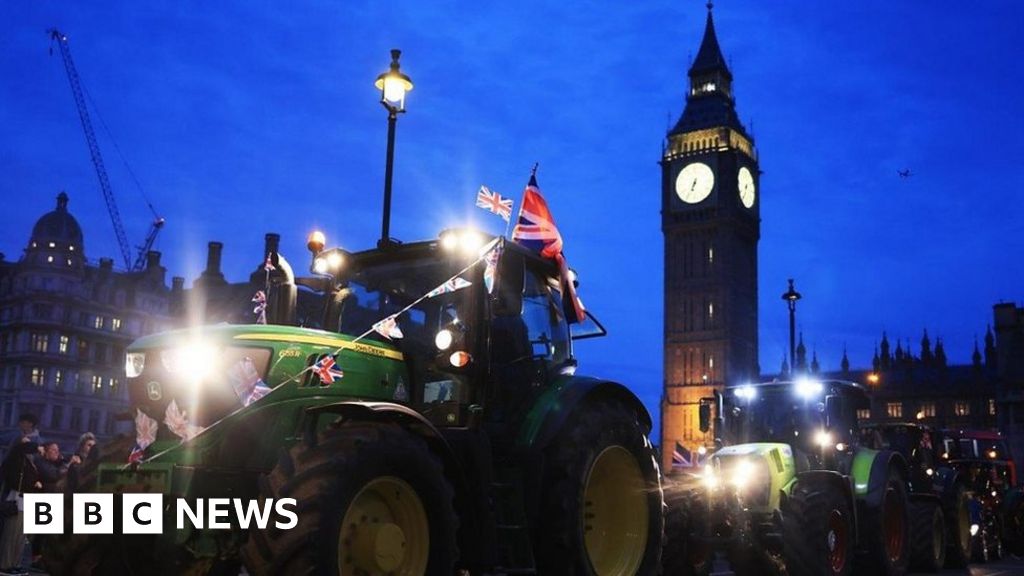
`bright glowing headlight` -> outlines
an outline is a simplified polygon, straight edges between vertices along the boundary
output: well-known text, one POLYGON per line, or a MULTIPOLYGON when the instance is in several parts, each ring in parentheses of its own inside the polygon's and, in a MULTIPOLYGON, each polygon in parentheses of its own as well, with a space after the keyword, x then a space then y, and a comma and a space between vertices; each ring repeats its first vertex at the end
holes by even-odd
POLYGON ((451 345, 453 340, 453 336, 450 330, 446 329, 442 329, 435 335, 435 344, 438 349, 443 351, 448 349, 451 345))
POLYGON ((484 240, 482 236, 478 232, 471 230, 466 230, 461 235, 459 239, 460 248, 464 254, 469 255, 475 254, 483 244, 484 240))
POLYGON ((794 388, 797 395, 804 399, 808 399, 820 396, 824 388, 821 382, 805 379, 801 379, 795 383, 794 388))
POLYGON ((970 532, 971 536, 976 536, 979 531, 980 528, 978 524, 971 524, 970 528, 970 532))
POLYGON ((746 385, 736 388, 734 391, 734 395, 738 398, 745 400, 751 400, 757 397, 757 389, 752 386, 746 385))
POLYGON ((198 342, 193 342, 180 347, 162 351, 161 358, 165 368, 171 373, 180 375, 191 381, 198 381, 203 379, 211 373, 216 363, 218 352, 214 347, 198 342))
POLYGON ((145 365, 145 353, 137 352, 131 352, 126 354, 125 363, 125 370, 127 378, 134 378, 140 376, 144 369, 145 365))
POLYGON ((336 271, 344 264, 344 258, 341 253, 335 251, 331 251, 327 256, 327 264, 331 270, 336 271))
POLYGON ((319 257, 314 260, 313 267, 314 272, 318 274, 326 274, 329 268, 329 264, 326 258, 319 257))
POLYGON ((710 465, 704 468, 702 476, 702 482, 705 487, 710 490, 716 489, 719 485, 720 481, 715 471, 710 465))
POLYGON ((458 246, 459 242, 458 234, 453 231, 445 231, 440 238, 440 242, 443 249, 447 251, 452 251, 458 246))
POLYGON ((833 443, 832 435, 828 432, 824 430, 819 430, 815 435, 815 444, 822 448, 828 448, 832 447, 833 443))
POLYGON ((730 476, 730 483, 736 488, 741 490, 745 487, 755 472, 755 466, 750 460, 742 459, 732 468, 730 476))

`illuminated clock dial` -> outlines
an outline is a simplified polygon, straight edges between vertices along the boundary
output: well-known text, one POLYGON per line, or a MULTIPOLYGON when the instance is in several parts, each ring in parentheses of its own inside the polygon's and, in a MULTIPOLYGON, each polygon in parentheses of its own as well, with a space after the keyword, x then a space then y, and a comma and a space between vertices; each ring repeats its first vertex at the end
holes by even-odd
POLYGON ((749 169, 744 166, 739 169, 738 176, 738 186, 739 196, 744 207, 748 208, 752 208, 755 202, 756 196, 756 189, 753 177, 749 169))
POLYGON ((698 162, 686 166, 679 172, 675 183, 676 193, 683 202, 690 204, 695 204, 701 202, 709 196, 714 186, 714 174, 711 168, 705 164, 698 162))

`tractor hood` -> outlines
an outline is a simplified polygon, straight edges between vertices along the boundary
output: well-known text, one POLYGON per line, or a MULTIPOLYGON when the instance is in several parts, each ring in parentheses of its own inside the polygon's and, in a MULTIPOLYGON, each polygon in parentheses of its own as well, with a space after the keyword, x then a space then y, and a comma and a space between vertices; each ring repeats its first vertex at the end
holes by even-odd
POLYGON ((788 444, 780 443, 750 443, 725 447, 717 451, 710 460, 713 471, 723 485, 733 488, 747 507, 753 511, 768 512, 778 507, 779 492, 795 477, 795 465, 792 448, 788 444))
POLYGON ((166 428, 179 437, 187 439, 228 415, 249 405, 308 396, 340 396, 403 402, 408 399, 408 377, 402 353, 392 345, 366 340, 355 342, 353 337, 329 332, 284 326, 252 325, 218 325, 200 328, 167 332, 141 338, 128 347, 126 357, 129 397, 133 406, 160 424, 161 439, 166 428), (322 360, 320 374, 308 369, 322 360))

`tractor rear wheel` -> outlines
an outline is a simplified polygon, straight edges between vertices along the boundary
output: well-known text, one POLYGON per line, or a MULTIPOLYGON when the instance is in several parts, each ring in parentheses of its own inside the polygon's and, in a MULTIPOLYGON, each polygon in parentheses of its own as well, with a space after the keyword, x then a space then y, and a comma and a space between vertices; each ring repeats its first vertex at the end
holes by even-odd
POLYGON ((881 501, 876 506, 865 506, 864 511, 861 537, 866 543, 866 554, 858 558, 864 562, 866 568, 865 573, 878 574, 882 576, 903 576, 907 571, 910 557, 908 507, 908 500, 905 481, 897 470, 890 468, 882 486, 877 488, 882 491, 881 501))
POLYGON ((1024 493, 1019 489, 1013 489, 1007 496, 1003 511, 1004 543, 1008 553, 1018 556, 1024 556, 1024 493))
POLYGON ((662 564, 665 575, 691 576, 707 576, 711 571, 714 555, 711 547, 697 536, 707 522, 705 505, 698 490, 666 485, 665 492, 666 511, 665 516, 665 541, 662 564))
POLYGON ((541 515, 535 537, 539 573, 569 576, 640 575, 659 574, 664 525, 663 498, 660 473, 653 448, 634 412, 619 403, 594 403, 581 405, 547 450, 541 497, 541 515))
POLYGON ((854 531, 853 514, 848 501, 837 486, 827 482, 799 481, 782 505, 783 525, 783 552, 789 576, 847 576, 852 573, 854 552, 854 531))
POLYGON ((945 518, 941 507, 937 501, 912 502, 910 511, 912 547, 911 554, 911 566, 916 569, 927 572, 936 572, 944 566, 947 546, 945 518))
POLYGON ((966 568, 971 558, 972 550, 972 537, 970 531, 971 522, 970 513, 970 498, 963 484, 956 483, 951 494, 946 503, 945 513, 948 530, 946 564, 953 568, 966 568))
POLYGON ((390 574, 406 576, 452 573, 457 555, 456 537, 457 521, 453 507, 453 489, 445 477, 441 462, 420 438, 391 423, 351 422, 322 431, 315 446, 300 442, 282 455, 275 469, 261 480, 261 496, 268 499, 296 498, 297 526, 287 531, 270 526, 264 530, 252 530, 242 554, 245 565, 252 574, 328 574, 340 576, 390 574))

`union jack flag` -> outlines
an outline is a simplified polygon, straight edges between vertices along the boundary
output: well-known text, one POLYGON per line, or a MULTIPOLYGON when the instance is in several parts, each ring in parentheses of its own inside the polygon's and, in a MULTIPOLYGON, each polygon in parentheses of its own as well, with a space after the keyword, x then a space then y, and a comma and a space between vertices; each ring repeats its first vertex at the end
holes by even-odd
POLYGON ((277 270, 273 263, 271 258, 272 254, 268 252, 264 265, 264 270, 268 272, 270 271, 277 270))
POLYGON ((532 174, 524 193, 519 212, 518 222, 513 231, 512 240, 538 253, 545 258, 555 260, 559 267, 563 301, 563 307, 570 323, 581 322, 585 319, 585 309, 576 291, 575 285, 570 276, 568 265, 563 254, 563 240, 555 224, 550 210, 540 191, 534 174, 532 174))
POLYGON ((313 371, 320 379, 321 385, 326 386, 331 385, 336 380, 343 378, 344 374, 340 368, 336 368, 336 361, 334 355, 327 355, 320 358, 313 367, 313 371))
POLYGON ((255 294, 251 300, 255 305, 252 312, 257 316, 256 322, 259 324, 266 324, 266 312, 267 302, 265 292, 259 289, 255 294))
POLYGON ((672 455, 672 468, 693 467, 692 453, 677 441, 675 443, 675 448, 672 455))
POLYGON ((400 339, 404 337, 402 332, 396 323, 397 317, 393 315, 385 318, 372 326, 373 330, 388 339, 400 339))
POLYGON ((476 206, 487 210, 501 217, 507 222, 509 222, 513 211, 513 200, 503 198, 498 192, 493 192, 485 186, 481 186, 478 192, 476 200, 476 206))
POLYGON ((447 281, 429 292, 426 296, 428 298, 432 298, 442 294, 456 291, 472 285, 472 283, 460 277, 456 277, 447 281))
POLYGON ((485 267, 483 280, 488 294, 492 294, 497 274, 497 265, 500 259, 502 248, 502 244, 498 243, 485 255, 485 267))
POLYGON ((128 457, 128 463, 132 464, 136 463, 141 462, 144 456, 145 449, 136 443, 132 449, 128 457))

